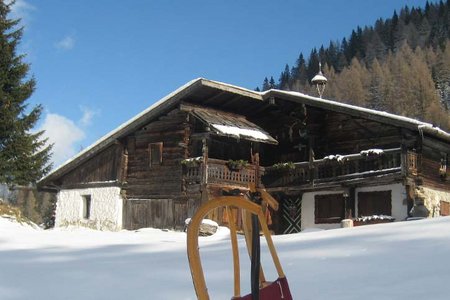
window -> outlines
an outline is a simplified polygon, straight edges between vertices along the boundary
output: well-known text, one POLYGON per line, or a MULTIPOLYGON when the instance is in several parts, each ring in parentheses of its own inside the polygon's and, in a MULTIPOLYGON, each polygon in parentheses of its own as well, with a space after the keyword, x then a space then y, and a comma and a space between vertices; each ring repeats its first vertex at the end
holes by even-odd
POLYGON ((391 191, 378 191, 374 192, 358 192, 358 216, 386 215, 391 216, 392 214, 392 210, 391 191))
POLYGON ((440 202, 440 215, 443 216, 449 216, 450 214, 450 204, 449 202, 441 201, 440 202))
POLYGON ((85 219, 90 219, 91 213, 91 195, 84 195, 82 196, 83 206, 83 212, 82 212, 84 220, 85 219))
POLYGON ((341 220, 344 219, 345 211, 345 202, 343 194, 331 194, 327 195, 315 195, 315 224, 332 223, 340 223, 341 220))
POLYGON ((149 166, 161 165, 162 163, 162 157, 163 143, 161 142, 157 143, 153 143, 149 144, 149 166))

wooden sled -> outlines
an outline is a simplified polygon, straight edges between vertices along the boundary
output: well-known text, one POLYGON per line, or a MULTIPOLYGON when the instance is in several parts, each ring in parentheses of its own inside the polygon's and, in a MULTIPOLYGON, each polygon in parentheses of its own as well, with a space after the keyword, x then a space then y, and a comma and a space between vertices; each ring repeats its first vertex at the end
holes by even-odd
POLYGON ((212 199, 201 206, 192 218, 187 230, 187 247, 188 257, 194 286, 198 300, 205 300, 210 299, 208 293, 199 253, 198 237, 199 227, 204 217, 212 210, 220 207, 224 207, 229 219, 229 225, 233 258, 234 284, 234 295, 231 299, 260 300, 275 300, 282 299, 291 300, 292 298, 287 281, 274 246, 266 221, 263 209, 256 199, 256 203, 251 201, 256 198, 262 199, 267 203, 274 205, 273 201, 275 201, 268 193, 263 190, 254 193, 255 189, 251 187, 251 193, 229 196, 223 196, 212 199), (240 296, 240 264, 236 229, 234 217, 231 211, 234 208, 240 208, 242 212, 244 232, 248 250, 252 263, 251 278, 252 276, 252 293, 244 296, 240 296), (278 279, 272 282, 266 281, 263 270, 259 261, 259 250, 260 228, 266 240, 268 247, 278 274, 278 279))

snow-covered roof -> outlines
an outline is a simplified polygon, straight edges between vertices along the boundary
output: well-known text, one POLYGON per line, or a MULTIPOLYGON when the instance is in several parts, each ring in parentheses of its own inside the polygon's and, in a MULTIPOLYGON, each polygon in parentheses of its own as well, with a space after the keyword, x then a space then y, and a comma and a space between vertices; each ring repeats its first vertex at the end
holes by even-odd
POLYGON ((193 115, 208 125, 211 131, 219 135, 259 142, 273 144, 278 144, 278 142, 260 127, 246 119, 244 116, 227 113, 213 109, 201 108, 192 108, 190 111, 193 115))
MULTIPOLYGON (((223 93, 228 93, 242 96, 248 99, 263 101, 273 97, 277 97, 296 102, 357 116, 411 129, 437 137, 450 142, 450 134, 439 128, 427 123, 410 118, 389 113, 365 108, 310 96, 299 92, 285 91, 273 89, 262 92, 258 92, 229 84, 202 78, 197 78, 187 83, 161 99, 137 115, 110 132, 85 149, 74 156, 52 171, 46 176, 40 180, 39 184, 45 183, 52 179, 62 175, 71 170, 78 164, 87 160, 99 151, 104 149, 114 143, 117 139, 125 136, 137 128, 144 125, 152 119, 159 116, 180 103, 183 98, 199 89, 213 89, 223 93)), ((219 126, 212 126, 224 133, 242 136, 257 136, 261 139, 267 138, 261 134, 262 130, 257 133, 235 128, 219 126)))

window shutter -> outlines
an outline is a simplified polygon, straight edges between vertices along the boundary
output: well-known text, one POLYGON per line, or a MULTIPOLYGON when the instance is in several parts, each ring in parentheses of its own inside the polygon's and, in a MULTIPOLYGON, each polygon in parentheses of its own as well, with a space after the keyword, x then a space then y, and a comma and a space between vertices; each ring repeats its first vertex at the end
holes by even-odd
POLYGON ((358 216, 363 217, 361 216, 384 215, 392 216, 392 202, 391 191, 377 191, 373 192, 358 192, 358 216))
POLYGON ((443 216, 449 216, 450 214, 450 204, 449 202, 441 201, 440 202, 440 215, 443 216))
POLYGON ((315 224, 332 223, 338 223, 344 218, 345 212, 345 203, 344 198, 342 194, 331 194, 327 195, 315 195, 315 224))

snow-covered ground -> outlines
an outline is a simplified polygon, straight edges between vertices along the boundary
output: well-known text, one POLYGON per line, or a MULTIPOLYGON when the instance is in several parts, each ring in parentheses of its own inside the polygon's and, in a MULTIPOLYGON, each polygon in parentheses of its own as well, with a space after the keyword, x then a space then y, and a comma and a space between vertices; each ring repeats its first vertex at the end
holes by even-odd
MULTIPOLYGON (((146 229, 136 231, 104 232, 82 229, 60 229, 45 231, 19 225, 0 217, 0 300, 15 299, 59 299, 110 299, 130 300, 139 299, 195 299, 186 253, 185 233, 146 229)), ((275 244, 290 285, 294 299, 332 299, 336 300, 365 299, 435 299, 450 299, 449 283, 450 279, 450 217, 436 219, 373 225, 363 227, 312 232, 273 237, 275 244)), ((200 238, 202 258, 211 299, 230 299, 232 295, 232 267, 230 242, 226 228, 221 228, 213 237, 200 238)), ((242 284, 244 292, 249 292, 249 264, 242 237, 239 241, 241 250, 242 284)), ((263 261, 267 278, 275 278, 273 267, 264 248, 263 261)))

